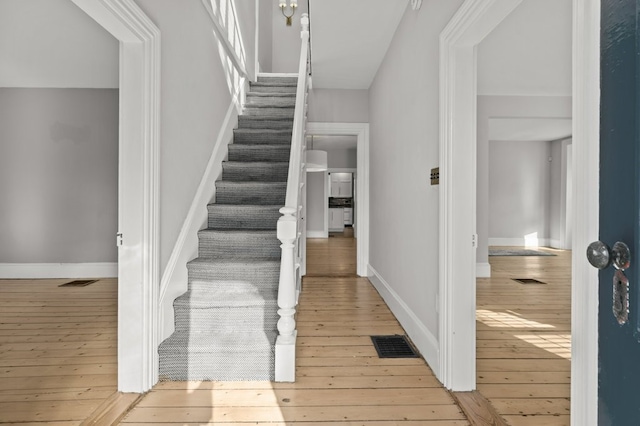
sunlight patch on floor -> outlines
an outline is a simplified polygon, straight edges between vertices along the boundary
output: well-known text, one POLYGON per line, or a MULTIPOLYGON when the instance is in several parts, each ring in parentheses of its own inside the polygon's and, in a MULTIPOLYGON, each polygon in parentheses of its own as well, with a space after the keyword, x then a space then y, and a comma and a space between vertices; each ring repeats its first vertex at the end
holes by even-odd
POLYGON ((523 318, 507 312, 495 312, 490 310, 478 309, 476 315, 476 319, 486 325, 491 327, 502 328, 555 328, 553 325, 541 323, 523 318))
POLYGON ((570 360, 571 358, 571 334, 528 334, 526 335, 515 335, 515 337, 544 350, 561 357, 570 360))

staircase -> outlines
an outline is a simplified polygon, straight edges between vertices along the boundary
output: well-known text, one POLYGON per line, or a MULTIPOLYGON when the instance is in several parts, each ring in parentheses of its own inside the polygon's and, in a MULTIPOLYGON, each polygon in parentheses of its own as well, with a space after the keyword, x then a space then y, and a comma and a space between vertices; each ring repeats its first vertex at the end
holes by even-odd
POLYGON ((251 85, 244 114, 239 116, 233 142, 229 146, 228 161, 224 162, 221 180, 216 182, 216 201, 208 206, 208 227, 199 232, 199 257, 188 263, 188 291, 174 301, 175 332, 159 346, 160 380, 274 380, 274 358, 278 316, 277 298, 281 258, 280 242, 276 235, 276 224, 281 215, 278 211, 285 203, 297 77, 260 77, 251 85))

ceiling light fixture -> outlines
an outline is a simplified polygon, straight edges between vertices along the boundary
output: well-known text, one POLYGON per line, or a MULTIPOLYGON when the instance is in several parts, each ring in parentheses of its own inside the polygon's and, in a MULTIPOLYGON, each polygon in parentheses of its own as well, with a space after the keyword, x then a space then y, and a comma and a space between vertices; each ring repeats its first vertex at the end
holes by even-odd
POLYGON ((292 18, 295 13, 297 6, 297 0, 289 0, 289 6, 291 10, 291 14, 289 15, 286 14, 285 11, 287 8, 287 0, 280 0, 279 2, 279 6, 282 12, 283 16, 285 16, 286 20, 286 25, 291 27, 292 23, 292 18))
POLYGON ((313 135, 311 135, 311 149, 306 151, 306 172, 319 172, 328 170, 327 153, 326 151, 317 150, 313 150, 313 135))

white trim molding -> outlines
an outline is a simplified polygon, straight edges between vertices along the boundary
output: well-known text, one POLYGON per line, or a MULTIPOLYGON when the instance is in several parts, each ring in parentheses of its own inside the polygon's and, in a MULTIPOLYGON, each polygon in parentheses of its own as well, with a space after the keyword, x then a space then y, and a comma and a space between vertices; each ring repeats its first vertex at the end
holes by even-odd
POLYGON ((118 390, 122 392, 146 392, 158 381, 158 351, 159 241, 159 178, 160 124, 160 31, 133 0, 72 0, 75 4, 120 41, 120 64, 119 89, 120 97, 119 120, 120 124, 119 141, 119 197, 118 226, 123 238, 118 251, 118 390))
POLYGON ((478 262, 480 263, 476 263, 476 277, 479 278, 490 278, 491 276, 491 265, 490 263, 478 262))
POLYGON ((81 278, 114 278, 118 276, 118 263, 105 263, 0 263, 0 279, 30 279, 81 278))
POLYGON ((439 320, 440 356, 439 369, 435 370, 437 376, 447 388, 456 391, 467 391, 475 389, 476 383, 475 355, 476 351, 475 326, 476 285, 476 250, 472 243, 476 230, 476 171, 477 71, 476 46, 520 4, 522 0, 466 0, 440 35, 440 168, 441 172, 440 189, 440 225, 439 320))
POLYGON ((433 371, 439 371, 439 346, 438 341, 424 324, 420 321, 418 317, 378 272, 373 267, 369 266, 371 273, 369 279, 396 317, 411 339, 414 344, 433 371))
POLYGON ((176 298, 187 291, 188 276, 187 263, 198 256, 198 231, 206 227, 208 219, 208 212, 207 205, 213 201, 215 194, 215 182, 220 176, 222 172, 222 162, 228 154, 228 144, 233 140, 233 130, 237 124, 238 116, 235 97, 229 106, 207 165, 175 244, 161 280, 159 307, 160 332, 159 341, 161 342, 172 334, 175 328, 173 303, 176 298))
POLYGON ((369 189, 369 123, 336 123, 308 122, 306 131, 307 135, 352 135, 357 137, 356 202, 356 215, 357 237, 356 243, 357 257, 357 274, 364 277, 369 276, 369 189))
POLYGON ((599 285, 597 270, 588 264, 584 251, 589 243, 599 239, 599 175, 600 57, 600 0, 573 0, 573 7, 573 188, 572 291, 571 417, 571 426, 596 426, 598 422, 598 296, 599 285))

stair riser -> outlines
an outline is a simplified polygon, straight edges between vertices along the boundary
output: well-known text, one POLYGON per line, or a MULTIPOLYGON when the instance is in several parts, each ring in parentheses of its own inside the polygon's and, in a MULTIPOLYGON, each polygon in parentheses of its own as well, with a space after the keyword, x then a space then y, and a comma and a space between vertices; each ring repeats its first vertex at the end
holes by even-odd
POLYGON ((259 96, 248 94, 245 106, 250 108, 253 107, 282 107, 295 108, 295 96, 259 96))
POLYGON ((199 233, 199 255, 203 257, 221 259, 244 258, 250 258, 254 257, 263 258, 279 258, 281 255, 280 242, 274 233, 272 238, 255 237, 251 236, 247 237, 230 237, 221 233, 199 233))
POLYGON ((262 75, 257 77, 257 82, 262 83, 279 83, 292 84, 296 84, 298 80, 298 76, 274 76, 270 75, 266 76, 262 75))
POLYGON ((243 204, 266 205, 284 205, 286 196, 286 185, 281 188, 275 188, 266 193, 263 188, 247 187, 241 187, 226 186, 217 188, 216 197, 216 203, 223 204, 243 204))
POLYGON ((267 93, 287 93, 296 94, 297 86, 274 86, 255 84, 250 84, 250 92, 267 93))
POLYGON ((246 213, 242 212, 238 215, 237 210, 229 210, 215 204, 209 206, 208 227, 216 229, 247 229, 276 230, 277 222, 281 215, 277 208, 273 208, 261 210, 252 209, 251 213, 246 213))
POLYGON ((255 308, 250 309, 246 308, 222 309, 178 309, 176 306, 175 317, 175 326, 177 331, 205 331, 216 330, 220 332, 250 332, 260 330, 267 330, 276 331, 276 324, 279 318, 277 311, 277 306, 271 306, 261 311, 255 308))
POLYGON ((259 167, 246 166, 242 164, 229 164, 223 163, 223 169, 222 180, 235 181, 247 181, 270 182, 286 182, 288 176, 289 166, 288 164, 280 165, 263 165, 259 167))
MULTIPOLYGON (((200 353, 193 355, 170 353, 160 355, 160 380, 173 380, 178 381, 203 380, 235 381, 240 380, 263 381, 275 381, 275 354, 268 352, 264 354, 258 354, 251 356, 245 352, 241 360, 233 350, 222 353, 210 353, 204 354, 200 353)), ((273 348, 263 348, 268 350, 273 348)))
POLYGON ((290 117, 283 117, 283 119, 271 117, 267 118, 245 115, 238 116, 238 128, 243 129, 285 129, 291 131, 293 126, 293 122, 290 117))
POLYGON ((229 147, 229 152, 228 157, 229 161, 239 161, 250 162, 254 161, 275 162, 285 162, 290 160, 290 148, 287 146, 280 149, 274 149, 268 146, 266 150, 264 146, 249 147, 245 146, 235 146, 232 143, 229 147))
POLYGON ((248 283, 258 288, 277 288, 279 283, 279 276, 280 266, 278 260, 271 265, 267 266, 251 264, 250 263, 237 268, 224 265, 224 264, 191 263, 187 264, 189 280, 189 289, 195 291, 208 284, 199 280, 223 280, 236 281, 244 283, 248 283))
POLYGON ((290 149, 292 134, 290 130, 286 130, 281 132, 258 132, 254 133, 244 132, 241 129, 234 131, 234 143, 237 144, 270 145, 286 145, 288 150, 290 149))
POLYGON ((258 117, 263 116, 275 117, 292 120, 294 116, 294 108, 288 107, 257 107, 247 106, 244 112, 244 116, 249 116, 258 117))

